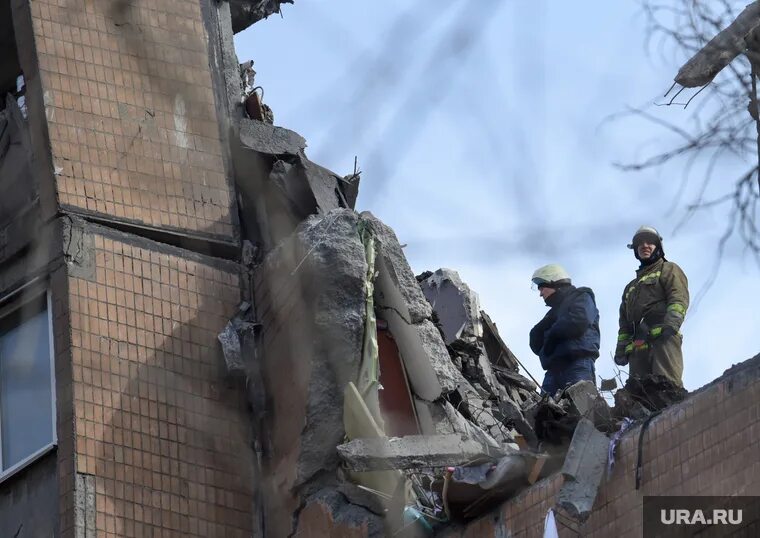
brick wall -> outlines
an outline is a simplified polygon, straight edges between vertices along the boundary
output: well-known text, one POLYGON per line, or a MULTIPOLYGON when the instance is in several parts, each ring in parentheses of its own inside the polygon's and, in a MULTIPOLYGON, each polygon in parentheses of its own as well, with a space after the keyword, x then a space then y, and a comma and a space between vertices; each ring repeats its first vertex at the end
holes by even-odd
MULTIPOLYGON (((74 423, 72 465, 62 473, 62 534, 70 537, 83 526, 102 536, 225 536, 249 536, 251 531, 251 481, 248 418, 241 390, 226 384, 216 335, 234 312, 239 300, 238 266, 86 224, 82 242, 90 245, 91 255, 77 267, 69 267, 68 296, 71 333, 71 393, 73 397, 73 417, 64 417, 74 423), (76 505, 75 480, 91 484, 95 495, 94 514, 83 513, 76 505)), ((59 459, 66 460, 65 443, 61 444, 59 459)))
POLYGON ((208 39, 202 22, 200 1, 170 0, 135 2, 128 0, 31 0, 31 16, 56 178, 59 203, 76 210, 157 227, 182 230, 229 239, 235 237, 234 197, 225 172, 209 64, 208 39))
MULTIPOLYGON (((637 492, 634 480, 640 425, 625 435, 618 449, 618 457, 614 470, 601 487, 590 518, 580 529, 581 535, 589 537, 642 537, 642 504, 644 495, 760 495, 760 355, 729 370, 724 376, 690 396, 685 402, 667 409, 652 421, 644 434, 642 488, 637 492)), ((555 475, 535 485, 502 505, 498 510, 471 523, 465 529, 451 529, 442 535, 449 537, 504 536, 507 529, 514 536, 542 536, 545 513, 552 506, 561 483, 561 475, 555 475)), ((560 536, 576 536, 576 534, 559 525, 560 536)))

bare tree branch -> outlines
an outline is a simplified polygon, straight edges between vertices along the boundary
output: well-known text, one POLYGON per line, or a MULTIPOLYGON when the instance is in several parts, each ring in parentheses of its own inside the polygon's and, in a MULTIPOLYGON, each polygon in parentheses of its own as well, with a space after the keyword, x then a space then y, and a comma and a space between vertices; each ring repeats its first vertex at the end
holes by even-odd
MULTIPOLYGON (((663 130, 676 138, 672 144, 638 160, 615 164, 624 171, 642 171, 678 162, 685 164, 675 203, 681 203, 684 196, 692 198, 685 205, 685 213, 675 229, 681 229, 698 212, 725 206, 728 214, 726 227, 718 245, 718 258, 706 286, 698 295, 697 302, 716 278, 727 243, 733 237, 738 237, 760 266, 760 232, 758 228, 758 209, 759 191, 754 186, 753 177, 760 172, 760 124, 752 67, 744 55, 729 63, 725 61, 719 75, 710 71, 709 82, 687 100, 686 105, 699 96, 690 112, 688 127, 675 123, 642 107, 626 109, 624 115, 637 117, 663 130), (753 161, 752 167, 731 181, 722 170, 753 161), (712 199, 704 198, 713 182, 724 186, 724 192, 712 199), (701 177, 696 190, 686 188, 698 170, 701 177)), ((641 7, 647 22, 647 46, 651 49, 655 46, 664 58, 681 63, 698 55, 708 43, 716 43, 715 36, 733 24, 741 12, 744 26, 757 27, 756 21, 747 21, 746 1, 724 0, 641 0, 641 7)), ((680 88, 667 104, 674 104, 680 88)))

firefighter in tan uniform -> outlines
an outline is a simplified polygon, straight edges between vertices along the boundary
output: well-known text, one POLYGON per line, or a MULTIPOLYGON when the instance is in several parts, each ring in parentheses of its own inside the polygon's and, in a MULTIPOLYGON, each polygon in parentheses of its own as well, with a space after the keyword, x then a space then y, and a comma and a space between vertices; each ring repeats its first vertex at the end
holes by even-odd
POLYGON ((634 279, 624 289, 620 311, 618 338, 614 360, 619 366, 630 364, 630 376, 642 377, 649 374, 663 375, 679 386, 683 386, 682 377, 683 372, 682 337, 679 331, 689 305, 688 280, 678 264, 665 260, 661 237, 655 228, 643 225, 635 234, 630 245, 641 264, 634 279))

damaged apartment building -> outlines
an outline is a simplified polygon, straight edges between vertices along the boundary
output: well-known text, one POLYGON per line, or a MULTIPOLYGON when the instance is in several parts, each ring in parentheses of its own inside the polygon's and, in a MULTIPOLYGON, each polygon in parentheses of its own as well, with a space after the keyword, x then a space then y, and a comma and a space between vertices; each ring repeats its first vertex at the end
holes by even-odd
POLYGON ((355 212, 360 174, 337 174, 309 160, 303 137, 272 122, 272 112, 254 91, 252 63, 237 60, 232 35, 280 10, 278 0, 157 0, 150 3, 127 0, 0 0, 0 537, 189 536, 539 536, 548 510, 555 509, 561 535, 640 535, 643 494, 758 494, 760 486, 759 438, 760 358, 747 361, 691 396, 652 379, 617 390, 612 409, 591 382, 578 384, 557 395, 544 395, 527 375, 470 288, 450 269, 414 275, 393 230, 369 212, 355 212))

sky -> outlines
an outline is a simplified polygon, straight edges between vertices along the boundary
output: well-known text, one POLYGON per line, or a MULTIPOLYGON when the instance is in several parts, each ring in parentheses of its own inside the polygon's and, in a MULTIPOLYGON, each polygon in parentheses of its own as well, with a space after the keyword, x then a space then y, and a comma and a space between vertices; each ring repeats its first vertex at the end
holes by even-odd
MULTIPOLYGON (((357 209, 370 211, 394 228, 415 274, 445 266, 456 270, 475 292, 515 355, 539 382, 544 372, 528 345, 528 333, 548 309, 529 282, 534 269, 549 263, 561 263, 576 283, 594 289, 601 318, 601 355, 596 363, 597 375, 608 378, 616 374, 612 360, 618 326, 618 310, 624 286, 634 277, 638 263, 626 246, 640 224, 655 225, 663 236, 666 258, 679 264, 688 276, 693 303, 683 327, 686 389, 693 390, 721 375, 725 369, 760 352, 754 302, 760 294, 760 270, 737 239, 729 242, 713 285, 703 294, 717 260, 717 246, 728 215, 721 206, 698 214, 680 227, 688 201, 699 186, 693 181, 678 199, 684 163, 642 172, 624 172, 614 165, 644 157, 674 141, 664 130, 635 117, 610 118, 631 106, 643 106, 658 117, 686 125, 692 111, 658 105, 684 58, 647 49, 645 20, 636 1, 587 0, 581 4, 556 0, 509 1, 503 0, 435 0, 367 2, 352 0, 298 0, 236 36, 235 43, 239 61, 255 60, 256 84, 264 88, 264 101, 274 110, 275 124, 297 131, 308 140, 308 158, 342 175, 353 172, 355 156, 362 174, 357 209)), ((722 192, 745 162, 724 163, 707 194, 722 192)))

